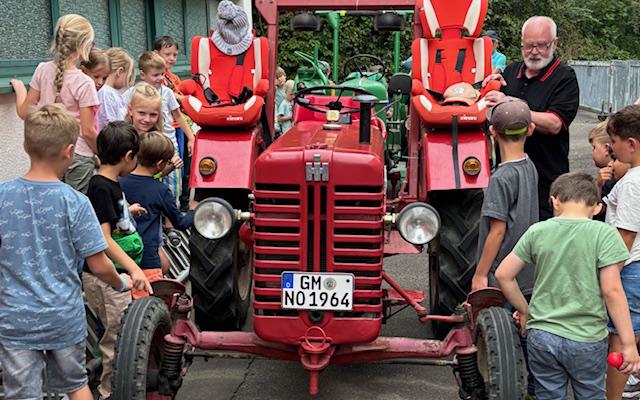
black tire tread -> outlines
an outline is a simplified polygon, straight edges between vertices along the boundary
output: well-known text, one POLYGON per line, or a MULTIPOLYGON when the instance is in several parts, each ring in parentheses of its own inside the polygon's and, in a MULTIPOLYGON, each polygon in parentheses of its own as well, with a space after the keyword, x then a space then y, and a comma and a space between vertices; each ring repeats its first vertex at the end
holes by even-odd
POLYGON ((146 386, 147 364, 150 350, 155 330, 164 326, 168 334, 171 324, 169 312, 164 302, 159 298, 151 296, 136 300, 129 305, 122 318, 122 325, 117 337, 113 364, 112 387, 111 400, 146 400, 146 386))
POLYGON ((476 336, 482 335, 486 348, 487 360, 489 372, 489 378, 485 385, 488 400, 505 400, 522 399, 526 391, 526 373, 524 356, 518 332, 511 315, 506 309, 499 307, 491 307, 483 310, 478 314, 476 336))
POLYGON ((438 298, 435 307, 439 313, 451 314, 457 305, 465 300, 470 288, 472 278, 475 271, 481 207, 483 199, 483 191, 479 189, 437 193, 434 197, 434 203, 440 215, 442 224, 438 242, 438 250, 432 253, 432 262, 437 262, 439 267, 438 282, 438 298))

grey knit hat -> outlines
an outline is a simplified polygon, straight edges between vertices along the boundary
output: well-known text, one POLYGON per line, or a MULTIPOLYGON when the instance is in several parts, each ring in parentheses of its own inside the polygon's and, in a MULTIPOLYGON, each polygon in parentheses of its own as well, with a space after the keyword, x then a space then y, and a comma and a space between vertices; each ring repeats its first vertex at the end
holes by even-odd
POLYGON ((217 18, 217 29, 213 32, 212 40, 215 46, 222 52, 229 55, 238 55, 243 53, 250 47, 253 37, 246 13, 241 7, 236 5, 228 0, 224 0, 219 3, 217 18))

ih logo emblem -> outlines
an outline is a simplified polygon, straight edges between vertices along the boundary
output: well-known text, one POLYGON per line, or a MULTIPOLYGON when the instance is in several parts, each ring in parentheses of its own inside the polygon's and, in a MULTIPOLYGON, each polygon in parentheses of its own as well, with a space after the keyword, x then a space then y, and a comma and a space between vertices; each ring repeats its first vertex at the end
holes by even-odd
POLYGON ((324 282, 324 286, 326 290, 334 290, 337 284, 336 280, 332 278, 326 278, 324 282))
POLYGON ((313 162, 306 162, 306 166, 305 173, 307 182, 314 181, 318 182, 321 181, 325 182, 329 181, 329 162, 321 162, 320 154, 314 154, 313 162))

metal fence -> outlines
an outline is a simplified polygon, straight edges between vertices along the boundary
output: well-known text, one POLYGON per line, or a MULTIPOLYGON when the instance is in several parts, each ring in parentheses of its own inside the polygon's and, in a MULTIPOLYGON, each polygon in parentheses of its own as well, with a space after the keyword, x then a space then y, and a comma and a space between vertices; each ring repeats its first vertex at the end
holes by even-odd
POLYGON ((625 106, 633 103, 640 95, 640 61, 572 61, 568 63, 575 69, 580 89, 580 106, 593 111, 616 112, 625 106))

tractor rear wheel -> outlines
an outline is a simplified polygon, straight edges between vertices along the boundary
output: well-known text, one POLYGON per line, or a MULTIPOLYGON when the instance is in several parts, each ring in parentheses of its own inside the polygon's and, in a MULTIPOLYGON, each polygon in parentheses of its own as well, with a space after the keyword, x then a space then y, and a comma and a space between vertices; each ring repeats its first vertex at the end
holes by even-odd
POLYGON ((477 348, 478 368, 483 378, 488 400, 505 400, 522 399, 526 391, 526 374, 524 356, 518 331, 511 315, 506 309, 499 307, 491 307, 481 311, 478 315, 475 342, 477 348))
POLYGON ((239 239, 238 230, 236 229, 220 240, 209 240, 200 235, 197 231, 193 231, 190 238, 191 264, 189 278, 192 288, 196 324, 205 331, 241 330, 246 321, 250 304, 252 277, 252 262, 251 251, 239 239))
MULTIPOLYGON (((122 325, 116 341, 112 380, 112 391, 111 400, 145 400, 149 398, 159 399, 165 397, 158 393, 158 378, 164 350, 164 336, 170 332, 171 324, 169 312, 165 303, 159 298, 151 296, 133 301, 122 318, 122 325)), ((173 397, 166 396, 167 400, 173 397)))
POLYGON ((430 299, 431 313, 451 314, 457 305, 464 301, 469 291, 476 264, 476 257, 481 209, 483 198, 483 190, 465 190, 434 193, 431 202, 439 212, 441 220, 441 228, 439 236, 430 247, 429 252, 430 276, 439 277, 429 282, 431 292, 435 298, 430 299))

